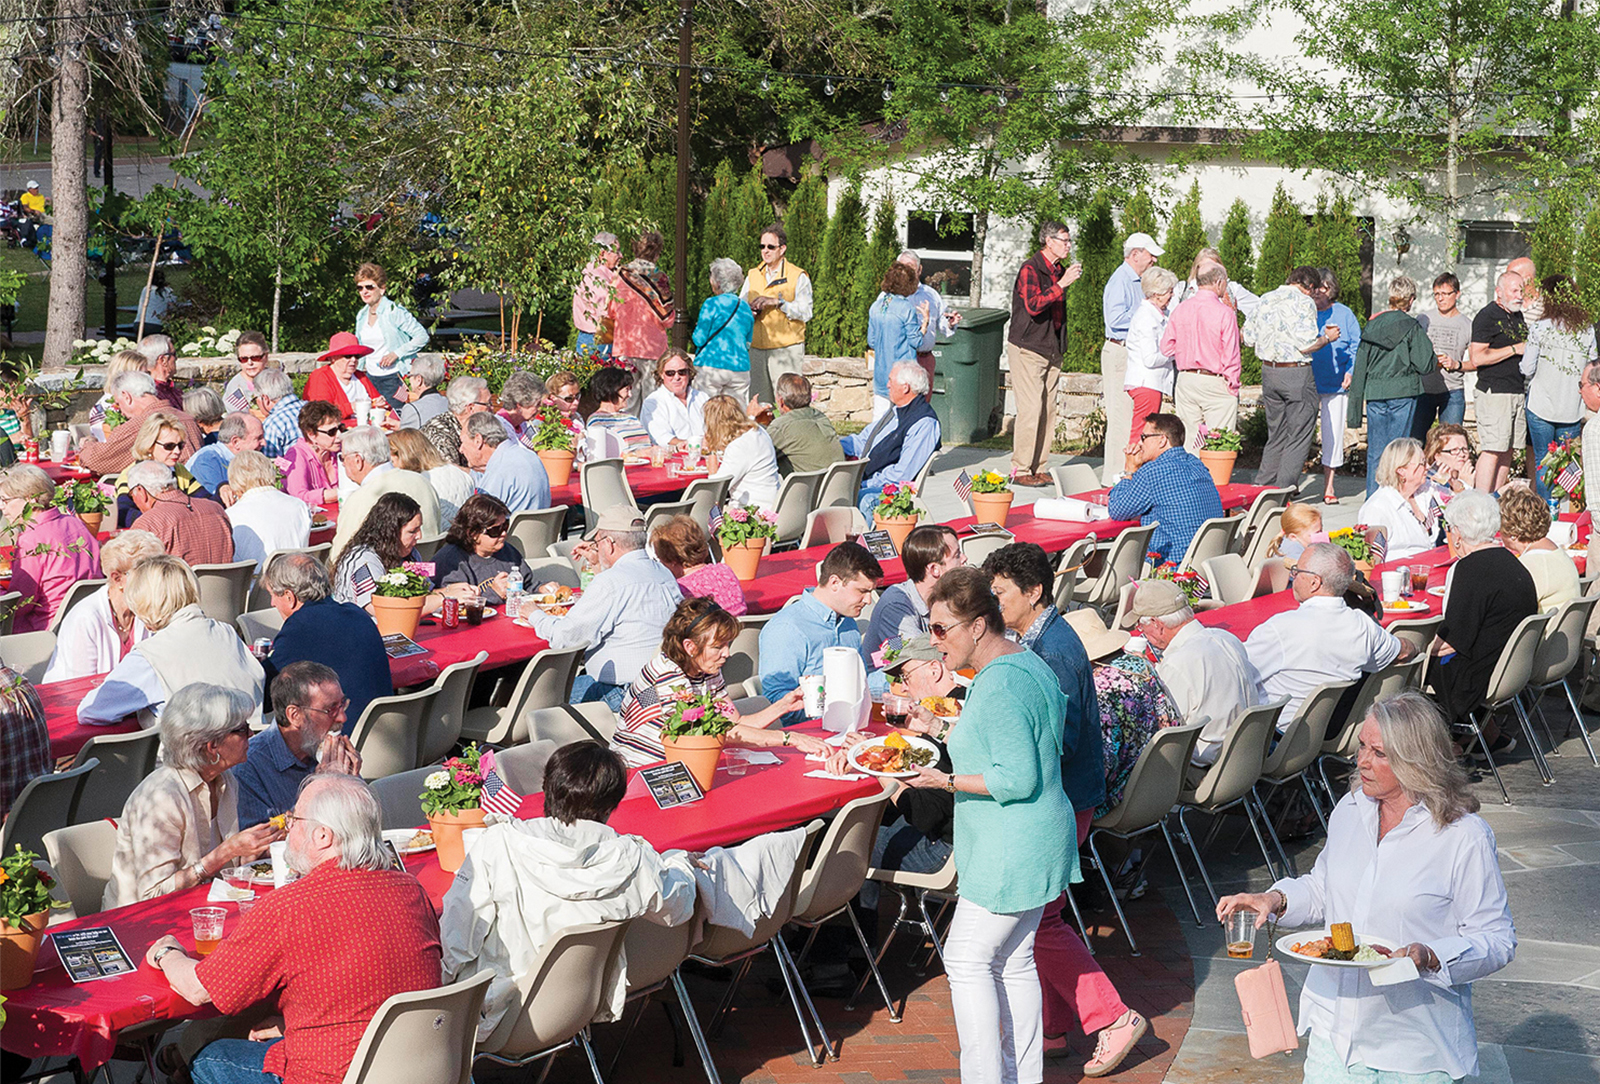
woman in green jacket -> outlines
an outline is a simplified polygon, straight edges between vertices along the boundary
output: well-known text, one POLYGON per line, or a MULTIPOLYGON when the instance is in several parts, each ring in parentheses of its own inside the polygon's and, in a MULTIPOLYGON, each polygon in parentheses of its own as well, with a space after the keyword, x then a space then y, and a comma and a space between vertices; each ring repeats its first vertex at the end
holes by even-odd
POLYGON ((940 787, 955 793, 955 861, 962 891, 943 951, 961 1049, 961 1078, 964 1084, 1012 1084, 1043 1079, 1042 999, 1033 954, 1033 939, 1044 909, 1079 878, 1074 814, 1061 782, 1062 730, 1068 707, 1055 674, 1038 655, 1006 639, 1006 627, 987 575, 977 568, 952 569, 941 578, 930 600, 930 636, 951 669, 976 668, 961 718, 947 740, 953 773, 921 769, 910 785, 940 787))
POLYGON ((1349 389, 1348 418, 1351 429, 1362 426, 1364 406, 1367 430, 1368 498, 1378 489, 1377 467, 1385 447, 1394 439, 1409 436, 1418 398, 1423 393, 1422 378, 1438 365, 1436 351, 1423 326, 1409 314, 1417 294, 1416 282, 1404 275, 1393 278, 1389 290, 1389 307, 1373 316, 1361 333, 1349 389))

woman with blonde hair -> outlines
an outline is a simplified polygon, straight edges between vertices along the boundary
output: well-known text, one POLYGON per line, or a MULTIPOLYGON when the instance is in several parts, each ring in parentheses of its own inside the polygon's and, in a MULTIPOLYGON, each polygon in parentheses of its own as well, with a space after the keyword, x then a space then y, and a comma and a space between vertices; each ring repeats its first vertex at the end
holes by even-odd
POLYGON ((1579 597, 1581 590, 1579 575, 1574 562, 1564 549, 1548 538, 1552 521, 1549 507, 1526 483, 1512 482, 1502 489, 1498 500, 1501 520, 1500 536, 1506 549, 1516 556, 1532 577, 1538 596, 1539 611, 1546 612, 1579 597))
POLYGON ((124 591, 128 574, 143 559, 165 553, 162 542, 151 532, 134 529, 120 532, 99 548, 99 564, 107 584, 79 601, 59 622, 55 649, 43 679, 52 682, 110 672, 132 648, 152 633, 130 607, 124 591))
POLYGON ((1390 282, 1387 307, 1373 316, 1362 330, 1348 387, 1347 420, 1349 428, 1367 427, 1368 499, 1384 484, 1378 477, 1384 451, 1393 440, 1409 436, 1424 377, 1437 369, 1437 355, 1424 327, 1410 314, 1417 295, 1416 282, 1402 274, 1390 282))
POLYGON ((410 312, 386 296, 386 273, 380 265, 371 262, 360 265, 354 279, 361 303, 355 317, 355 336, 358 343, 366 348, 361 366, 373 385, 397 411, 406 399, 401 393, 401 381, 410 371, 411 363, 428 342, 428 333, 410 312))
POLYGON ((140 513, 130 494, 128 471, 134 463, 153 459, 173 469, 177 488, 186 495, 212 499, 201 483, 185 466, 185 452, 192 455, 199 450, 186 448, 186 436, 182 421, 176 413, 158 409, 147 415, 140 424, 133 448, 133 461, 118 476, 115 483, 117 498, 117 524, 121 529, 130 526, 140 513))
MULTIPOLYGON (((571 370, 563 369, 551 374, 545 383, 544 405, 560 412, 561 419, 571 432, 574 449, 579 463, 585 458, 585 431, 583 419, 578 409, 582 396, 583 387, 577 374, 571 370)), ((532 428, 537 429, 537 423, 532 428)))
POLYGON ((184 686, 202 680, 238 690, 251 698, 254 721, 260 722, 265 673, 232 626, 207 617, 199 606, 199 584, 187 563, 175 556, 160 554, 141 559, 127 575, 124 591, 127 606, 152 634, 131 648, 110 672, 104 683, 86 695, 78 706, 78 720, 87 723, 114 723, 137 713, 145 730, 154 727, 167 701, 184 686))
POLYGON ((1420 491, 1428 473, 1421 443, 1409 437, 1400 437, 1387 443, 1373 474, 1378 487, 1364 503, 1357 514, 1357 522, 1372 528, 1383 528, 1386 538, 1386 559, 1392 560, 1409 557, 1435 546, 1439 510, 1420 491))
POLYGON ((640 410, 640 421, 649 433, 653 444, 678 450, 688 444, 700 444, 704 431, 704 408, 708 398, 705 393, 691 386, 697 370, 685 352, 673 348, 665 351, 655 363, 654 372, 657 388, 647 396, 640 410))
MULTIPOLYGON (((113 377, 123 372, 132 371, 149 372, 149 361, 138 349, 126 349, 113 354, 106 367, 103 386, 109 387, 113 377)), ((105 441, 104 424, 108 412, 114 408, 114 398, 108 393, 104 393, 91 408, 88 419, 91 435, 97 440, 105 441)))
POLYGON ((232 526, 235 561, 255 560, 258 575, 268 555, 276 551, 303 549, 308 545, 311 520, 309 505, 279 489, 279 476, 276 466, 260 451, 243 450, 236 453, 228 468, 228 483, 234 498, 226 513, 232 526))
POLYGON ((1239 911, 1255 912, 1258 928, 1273 919, 1288 929, 1347 921, 1361 934, 1414 963, 1421 978, 1385 992, 1374 987, 1367 971, 1313 964, 1301 992, 1298 1030, 1310 1033, 1305 1072, 1307 1084, 1383 1080, 1401 1084, 1444 1084, 1479 1072, 1470 984, 1503 969, 1515 956, 1516 936, 1491 829, 1477 813, 1479 805, 1453 752, 1444 717, 1422 693, 1410 690, 1374 704, 1362 725, 1351 787, 1329 818, 1327 842, 1309 875, 1277 881, 1267 892, 1227 895, 1217 905, 1219 921, 1239 911))
POLYGON ((453 521, 460 508, 474 493, 471 476, 466 470, 452 462, 447 462, 432 443, 420 430, 402 428, 389 433, 390 460, 396 468, 421 474, 428 478, 439 500, 441 522, 453 521))
POLYGON ((729 494, 731 500, 738 506, 753 505, 768 511, 774 510, 781 480, 777 465, 775 446, 763 428, 751 421, 737 399, 728 395, 719 395, 709 400, 705 407, 705 434, 703 449, 707 455, 717 453, 722 456, 716 475, 730 477, 729 494))
POLYGON ((1473 483, 1473 461, 1468 434, 1462 426, 1451 423, 1435 424, 1428 432, 1424 452, 1429 471, 1428 479, 1424 487, 1424 496, 1443 509, 1451 499, 1473 483))
POLYGON ((99 562, 99 544, 78 516, 55 507, 56 487, 42 468, 28 464, 14 464, 0 473, 0 510, 16 533, 12 540, 16 552, 9 589, 20 594, 23 599, 14 612, 13 630, 20 633, 47 629, 72 586, 80 580, 93 578, 99 562))

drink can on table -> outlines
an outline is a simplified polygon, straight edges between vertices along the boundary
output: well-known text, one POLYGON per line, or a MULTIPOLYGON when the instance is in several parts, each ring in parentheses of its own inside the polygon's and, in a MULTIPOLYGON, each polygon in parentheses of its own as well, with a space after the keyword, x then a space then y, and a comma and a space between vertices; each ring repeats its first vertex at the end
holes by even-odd
POLYGON ((458 628, 460 624, 460 603, 459 599, 447 596, 442 602, 441 613, 443 627, 450 629, 458 628))
POLYGON ((825 701, 825 693, 822 675, 806 675, 801 678, 800 684, 804 697, 804 711, 808 718, 820 718, 823 713, 825 701))
POLYGON ((271 653, 273 642, 272 638, 262 637, 258 637, 252 642, 251 649, 252 655, 258 660, 265 660, 271 653))

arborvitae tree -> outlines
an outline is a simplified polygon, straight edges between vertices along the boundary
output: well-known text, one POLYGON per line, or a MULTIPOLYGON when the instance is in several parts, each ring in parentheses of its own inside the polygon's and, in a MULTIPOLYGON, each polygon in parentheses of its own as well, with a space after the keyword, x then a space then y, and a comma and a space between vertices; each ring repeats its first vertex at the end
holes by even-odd
POLYGON ((1264 293, 1283 285, 1290 270, 1302 262, 1307 232, 1303 213, 1290 197, 1280 182, 1275 192, 1256 268, 1255 287, 1257 293, 1264 293))
POLYGON ((1185 279, 1198 251, 1210 244, 1200 216, 1200 191, 1197 179, 1185 198, 1175 205, 1167 233, 1160 264, 1176 273, 1180 279, 1185 279))
POLYGON ((1120 242, 1133 233, 1144 232, 1156 237, 1159 228, 1156 208, 1146 189, 1141 186, 1123 207, 1120 242))
POLYGON ((1576 213, 1569 193, 1564 187, 1551 190, 1550 196, 1529 236, 1531 255, 1540 276, 1571 274, 1573 268, 1573 257, 1576 244, 1576 213))
POLYGON ((750 267, 759 261, 759 232, 772 223, 774 217, 772 203, 759 167, 754 167, 745 174, 735 193, 729 227, 729 250, 723 254, 735 259, 744 267, 750 267))
POLYGON ((828 223, 826 182, 814 173, 808 173, 790 199, 783 217, 783 222, 787 236, 787 257, 810 273, 821 257, 824 237, 828 223))
POLYGON ((866 326, 871 304, 880 292, 882 279, 901 248, 898 234, 895 227, 895 207, 892 200, 886 199, 879 204, 874 216, 871 241, 857 269, 846 325, 846 353, 854 355, 866 349, 866 326))
MULTIPOLYGON (((1231 207, 1223 228, 1218 247, 1221 258, 1231 279, 1247 289, 1253 289, 1255 280, 1253 252, 1250 231, 1250 217, 1248 207, 1242 199, 1236 199, 1231 207)), ((1186 275, 1187 269, 1173 268, 1181 275, 1186 275)))
POLYGON ((711 261, 725 257, 738 259, 732 229, 735 217, 734 208, 736 189, 740 186, 735 178, 731 161, 725 159, 717 165, 713 175, 713 183, 703 202, 703 224, 698 254, 690 269, 691 276, 707 274, 711 261))
POLYGON ((1580 299, 1591 315, 1600 315, 1600 200, 1591 207, 1586 219, 1583 232, 1578 243, 1573 267, 1580 299))
POLYGON ((1081 277, 1067 289, 1067 371, 1098 372, 1100 351, 1104 336, 1103 297, 1105 286, 1120 259, 1120 246, 1108 196, 1102 194, 1083 217, 1075 234, 1074 256, 1084 269, 1081 277))
POLYGON ((840 355, 843 350, 847 312, 858 269, 866 253, 866 212, 860 197, 859 185, 853 183, 841 197, 829 220, 817 268, 809 269, 814 287, 814 315, 807 329, 807 350, 820 355, 840 355))
POLYGON ((1334 272, 1340 288, 1339 300, 1353 310, 1360 321, 1364 322, 1367 314, 1361 291, 1362 273, 1360 224, 1353 212, 1353 205, 1345 193, 1338 192, 1330 205, 1324 196, 1319 195, 1318 207, 1301 253, 1297 254, 1296 263, 1329 268, 1334 272))

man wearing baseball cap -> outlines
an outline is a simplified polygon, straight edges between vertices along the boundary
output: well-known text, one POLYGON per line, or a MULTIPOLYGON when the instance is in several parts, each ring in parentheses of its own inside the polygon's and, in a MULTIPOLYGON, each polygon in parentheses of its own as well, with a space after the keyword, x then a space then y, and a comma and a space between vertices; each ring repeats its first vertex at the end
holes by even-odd
MULTIPOLYGON (((627 689, 661 648, 663 630, 683 597, 672 573, 647 555, 645 521, 636 508, 621 506, 602 510, 593 529, 583 536, 600 571, 567 614, 559 617, 535 608, 528 618, 534 630, 558 650, 586 644, 585 671, 576 678, 569 701, 573 703, 603 701, 618 712, 627 689)), ((558 585, 550 582, 538 590, 554 591, 558 585)))
POLYGON ((1110 276, 1103 293, 1104 342, 1101 353, 1102 391, 1106 422, 1103 475, 1104 485, 1113 485, 1121 473, 1123 452, 1130 440, 1133 406, 1124 389, 1127 355, 1125 343, 1132 317, 1145 299, 1140 277, 1165 252, 1147 232, 1134 232, 1124 242, 1124 260, 1110 276))
POLYGON ((1156 670, 1188 724, 1205 722, 1191 759, 1194 764, 1204 766, 1214 762, 1226 734, 1240 712, 1263 701, 1260 680, 1241 642, 1229 632, 1199 624, 1182 589, 1170 580, 1155 579, 1138 582, 1124 626, 1131 625, 1162 654, 1156 670))

